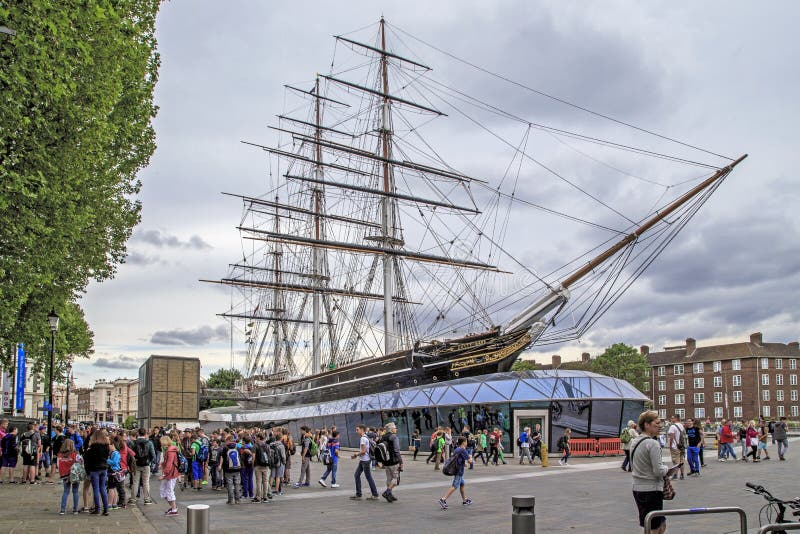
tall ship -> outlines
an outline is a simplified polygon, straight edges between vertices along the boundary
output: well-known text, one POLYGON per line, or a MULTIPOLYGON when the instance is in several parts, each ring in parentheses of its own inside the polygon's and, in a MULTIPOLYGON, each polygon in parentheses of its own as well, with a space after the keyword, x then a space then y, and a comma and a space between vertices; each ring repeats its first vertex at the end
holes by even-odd
POLYGON ((580 338, 626 291, 684 227, 745 156, 731 158, 628 124, 511 80, 438 49, 381 19, 364 37, 337 36, 330 71, 304 83, 286 85, 286 106, 273 127, 277 144, 246 143, 269 154, 267 187, 253 194, 224 193, 241 201, 242 256, 221 279, 203 281, 231 287, 231 307, 221 314, 246 344, 241 387, 246 408, 304 405, 509 370, 522 351, 580 338), (602 124, 602 135, 578 131, 574 118, 554 124, 528 116, 551 117, 542 101, 602 124), (441 80, 407 43, 420 44, 455 64, 447 80, 441 80), (470 96, 468 74, 478 75, 501 88, 470 96), (562 162, 579 162, 575 170, 565 170, 562 162), (582 242, 586 252, 573 253, 582 242))

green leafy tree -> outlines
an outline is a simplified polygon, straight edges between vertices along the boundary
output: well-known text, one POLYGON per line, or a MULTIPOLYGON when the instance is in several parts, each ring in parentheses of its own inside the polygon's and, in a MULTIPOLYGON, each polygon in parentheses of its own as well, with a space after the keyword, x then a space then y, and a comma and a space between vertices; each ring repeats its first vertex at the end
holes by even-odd
POLYGON ((512 365, 511 371, 520 371, 535 370, 539 368, 539 365, 534 362, 530 360, 517 359, 512 365))
POLYGON ((596 373, 625 380, 644 393, 644 385, 647 380, 647 373, 650 367, 645 356, 632 347, 622 343, 617 343, 608 348, 591 362, 591 370, 596 373))
POLYGON ((123 423, 123 427, 127 429, 133 429, 137 427, 137 422, 136 418, 132 415, 129 415, 125 420, 123 423))
MULTIPOLYGON (((52 307, 63 317, 71 334, 59 334, 60 357, 82 355, 91 350, 91 332, 75 303, 90 281, 110 279, 126 256, 126 242, 140 218, 138 171, 147 165, 156 145, 151 121, 158 110, 152 101, 159 63, 154 32, 159 0, 85 0, 77 2, 55 2, 48 0, 0 3, 0 22, 16 31, 16 35, 0 34, 0 346, 8 347, 19 340, 38 350, 39 339, 49 340, 49 332, 42 336, 41 325, 52 307), (73 337, 80 342, 74 346, 68 345, 73 337), (70 315, 76 319, 68 325, 70 315)), ((28 352, 35 365, 49 358, 49 350, 28 352)))
MULTIPOLYGON (((206 387, 212 389, 234 389, 236 382, 243 378, 241 372, 235 369, 220 369, 210 375, 206 383, 206 387)), ((204 409, 220 407, 233 406, 237 404, 235 401, 227 400, 201 400, 200 409, 204 409)))

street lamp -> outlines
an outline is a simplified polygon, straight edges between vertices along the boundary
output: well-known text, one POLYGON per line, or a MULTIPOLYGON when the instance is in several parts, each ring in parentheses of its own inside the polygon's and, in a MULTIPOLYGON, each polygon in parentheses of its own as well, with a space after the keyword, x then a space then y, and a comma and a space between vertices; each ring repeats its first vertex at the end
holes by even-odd
POLYGON ((66 406, 65 413, 63 416, 63 422, 64 426, 69 425, 69 392, 71 383, 72 373, 72 363, 71 358, 69 364, 67 373, 66 396, 66 406))
POLYGON ((52 422, 53 400, 53 385, 54 363, 54 340, 55 334, 58 328, 59 321, 59 317, 53 308, 47 317, 51 331, 51 347, 50 356, 49 379, 49 386, 48 390, 49 400, 49 404, 47 424, 47 436, 48 440, 52 440, 52 422))

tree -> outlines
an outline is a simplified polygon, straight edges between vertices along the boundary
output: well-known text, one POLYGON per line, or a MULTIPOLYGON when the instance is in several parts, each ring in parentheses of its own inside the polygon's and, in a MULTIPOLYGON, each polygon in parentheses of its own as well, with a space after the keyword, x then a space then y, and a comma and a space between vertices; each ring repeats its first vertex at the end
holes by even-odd
MULTIPOLYGON (((234 389, 237 381, 243 378, 241 372, 235 369, 220 369, 210 375, 206 383, 206 387, 212 389, 234 389)), ((237 404, 235 401, 227 400, 201 400, 200 409, 204 409, 220 407, 233 406, 237 404)))
POLYGON ((617 343, 604 350, 606 351, 591 362, 591 370, 596 373, 625 380, 644 393, 644 387, 650 367, 645 356, 632 347, 622 343, 617 343))
POLYGON ((515 361, 511 367, 511 371, 520 371, 535 370, 539 368, 538 364, 531 360, 524 360, 520 358, 515 361))
MULTIPOLYGON (((152 99, 159 63, 154 32, 159 0, 88 0, 84 2, 54 2, 47 0, 0 3, 0 20, 17 35, 0 35, 0 347, 22 341, 33 346, 50 335, 41 336, 40 325, 52 307, 60 314, 74 307, 79 338, 91 340, 91 333, 75 302, 91 280, 101 281, 112 277, 126 255, 126 242, 140 218, 141 204, 136 198, 141 184, 135 175, 146 165, 155 148, 155 137, 151 122, 157 111, 152 99)), ((29 352, 34 363, 47 359, 50 350, 29 352)), ((70 347, 61 357, 83 352, 70 347)))
POLYGON ((137 427, 137 422, 136 418, 132 415, 129 415, 125 420, 123 423, 123 427, 127 429, 131 430, 137 427))

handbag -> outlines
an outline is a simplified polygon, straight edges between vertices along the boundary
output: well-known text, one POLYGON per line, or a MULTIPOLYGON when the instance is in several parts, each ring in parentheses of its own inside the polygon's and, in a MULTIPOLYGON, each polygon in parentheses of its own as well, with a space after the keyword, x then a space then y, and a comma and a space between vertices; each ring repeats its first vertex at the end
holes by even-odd
MULTIPOLYGON (((666 476, 663 480, 663 487, 662 494, 664 500, 671 500, 675 498, 676 492, 671 482, 671 478, 666 476)), ((639 441, 634 447, 630 454, 631 464, 633 463, 633 456, 636 450, 641 443, 645 441, 648 438, 644 438, 639 441)))
POLYGON ((113 478, 114 477, 117 482, 122 483, 125 481, 127 473, 125 470, 121 469, 120 470, 114 471, 112 473, 113 478))

